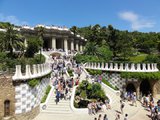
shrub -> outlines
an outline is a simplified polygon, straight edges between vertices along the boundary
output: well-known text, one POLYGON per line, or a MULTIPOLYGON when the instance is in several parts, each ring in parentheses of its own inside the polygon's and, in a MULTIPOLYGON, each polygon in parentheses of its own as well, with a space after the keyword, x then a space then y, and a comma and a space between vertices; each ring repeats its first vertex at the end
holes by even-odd
POLYGON ((102 73, 102 71, 101 70, 97 70, 87 69, 87 71, 88 71, 90 75, 101 75, 102 73))
POLYGON ((33 79, 28 81, 29 86, 34 87, 39 84, 39 80, 37 79, 33 79))
POLYGON ((108 81, 103 78, 102 81, 103 83, 115 90, 119 90, 115 85, 115 87, 111 85, 108 81))
POLYGON ((44 103, 46 100, 49 93, 51 89, 51 86, 49 84, 46 89, 45 94, 42 99, 41 102, 42 103, 44 103))
POLYGON ((73 76, 73 72, 72 74, 73 70, 69 69, 68 72, 69 75, 72 76, 73 76))
POLYGON ((87 90, 82 90, 80 94, 81 98, 86 99, 87 96, 86 91, 87 90))
POLYGON ((45 93, 46 94, 48 95, 50 91, 51 87, 52 86, 48 86, 45 93))
POLYGON ((105 93, 101 87, 102 86, 98 83, 92 84, 87 81, 88 80, 83 80, 80 84, 78 90, 79 91, 75 93, 80 93, 80 95, 82 98, 95 99, 99 99, 103 100, 107 98, 105 94, 105 93))

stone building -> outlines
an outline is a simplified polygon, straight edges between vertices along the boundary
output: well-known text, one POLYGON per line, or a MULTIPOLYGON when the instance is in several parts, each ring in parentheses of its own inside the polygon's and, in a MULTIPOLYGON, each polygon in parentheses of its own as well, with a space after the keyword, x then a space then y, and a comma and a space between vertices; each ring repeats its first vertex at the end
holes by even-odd
MULTIPOLYGON (((79 35, 76 35, 67 28, 63 27, 50 26, 38 25, 34 27, 24 26, 22 26, 22 27, 18 29, 21 33, 22 35, 26 36, 37 35, 38 30, 36 29, 40 27, 44 28, 43 41, 44 41, 43 48, 44 49, 54 49, 52 50, 61 49, 66 51, 71 50, 73 50, 82 51, 86 42, 86 39, 85 39, 79 35)), ((25 43, 27 43, 27 39, 25 39, 25 43)), ((27 47, 27 44, 26 45, 27 47)))

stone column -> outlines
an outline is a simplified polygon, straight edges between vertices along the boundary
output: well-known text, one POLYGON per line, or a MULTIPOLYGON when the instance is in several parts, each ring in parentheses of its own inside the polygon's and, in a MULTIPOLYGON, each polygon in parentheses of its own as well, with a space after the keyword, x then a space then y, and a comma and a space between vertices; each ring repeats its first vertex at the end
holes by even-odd
POLYGON ((27 40, 25 37, 24 44, 25 48, 27 48, 28 47, 27 40))
POLYGON ((68 49, 68 42, 66 38, 64 40, 64 50, 67 51, 68 49))
POLYGON ((80 44, 76 43, 76 50, 79 51, 79 45, 80 44))
POLYGON ((150 82, 150 86, 152 91, 151 90, 153 97, 156 97, 157 93, 157 90, 156 85, 157 81, 155 80, 154 80, 150 82))
POLYGON ((52 49, 56 50, 56 38, 54 37, 52 37, 52 49))
POLYGON ((136 95, 138 100, 141 99, 140 96, 140 84, 137 84, 136 87, 136 95))
POLYGON ((74 50, 74 42, 75 41, 71 40, 71 50, 74 50))
POLYGON ((82 52, 83 51, 82 44, 80 44, 80 51, 82 52))

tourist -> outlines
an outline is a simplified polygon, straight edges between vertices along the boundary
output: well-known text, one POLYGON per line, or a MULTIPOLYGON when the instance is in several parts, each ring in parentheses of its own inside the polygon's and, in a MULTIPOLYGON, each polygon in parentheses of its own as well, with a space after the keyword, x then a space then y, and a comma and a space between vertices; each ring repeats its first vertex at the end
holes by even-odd
POLYGON ((108 98, 107 100, 105 100, 106 109, 109 110, 107 109, 111 109, 110 102, 108 98))
POLYGON ((95 102, 93 102, 91 103, 92 109, 92 114, 96 114, 96 106, 95 102))
POLYGON ((108 120, 107 115, 108 114, 105 114, 103 120, 108 120))
POLYGON ((125 114, 124 120, 128 120, 128 114, 125 114))
POLYGON ((132 103, 133 107, 135 103, 136 108, 137 106, 137 101, 136 103, 137 99, 135 94, 133 94, 132 103))
POLYGON ((157 101, 157 106, 155 106, 155 115, 154 116, 155 120, 160 120, 160 100, 157 101))
POLYGON ((92 113, 92 106, 90 102, 87 107, 88 107, 88 114, 91 115, 92 113))
POLYGON ((99 113, 98 120, 102 120, 102 115, 100 114, 99 113))
POLYGON ((106 109, 107 109, 105 104, 102 104, 102 110, 104 113, 106 109))
POLYGON ((77 86, 79 83, 79 79, 77 77, 75 85, 77 86))
POLYGON ((58 104, 59 100, 59 91, 57 91, 56 98, 56 104, 58 104))
POLYGON ((145 101, 145 107, 148 108, 149 100, 149 95, 147 95, 145 101))
POLYGON ((100 74, 98 78, 98 83, 101 83, 102 79, 102 76, 100 74))
POLYGON ((115 120, 120 120, 120 116, 117 112, 115 120))
POLYGON ((124 105, 125 105, 123 101, 121 99, 120 101, 120 106, 121 114, 123 114, 124 105))

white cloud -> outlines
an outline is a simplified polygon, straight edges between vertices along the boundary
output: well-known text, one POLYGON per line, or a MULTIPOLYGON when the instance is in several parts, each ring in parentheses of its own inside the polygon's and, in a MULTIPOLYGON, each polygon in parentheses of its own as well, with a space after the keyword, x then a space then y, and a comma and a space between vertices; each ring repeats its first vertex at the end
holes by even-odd
POLYGON ((132 30, 137 30, 145 28, 150 28, 154 27, 155 24, 156 23, 147 19, 145 19, 141 16, 133 12, 127 11, 123 12, 120 12, 119 15, 120 18, 127 21, 131 23, 131 26, 132 30))
POLYGON ((7 22, 9 22, 16 25, 24 25, 29 24, 25 21, 22 21, 17 18, 17 17, 12 15, 10 16, 6 16, 0 13, 0 21, 7 22))

